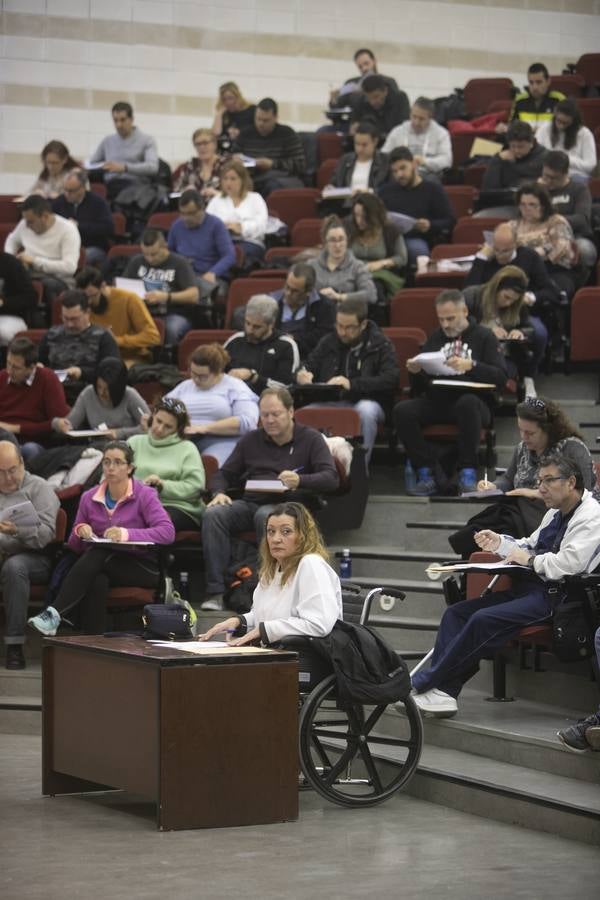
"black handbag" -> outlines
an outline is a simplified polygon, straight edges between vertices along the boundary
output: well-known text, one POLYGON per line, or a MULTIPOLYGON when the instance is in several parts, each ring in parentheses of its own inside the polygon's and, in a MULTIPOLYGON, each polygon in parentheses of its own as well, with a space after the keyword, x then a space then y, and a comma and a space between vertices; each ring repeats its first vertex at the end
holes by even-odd
POLYGON ((179 640, 193 639, 192 624, 190 612, 185 606, 176 603, 167 605, 163 604, 145 604, 142 618, 144 625, 144 637, 148 639, 179 640))

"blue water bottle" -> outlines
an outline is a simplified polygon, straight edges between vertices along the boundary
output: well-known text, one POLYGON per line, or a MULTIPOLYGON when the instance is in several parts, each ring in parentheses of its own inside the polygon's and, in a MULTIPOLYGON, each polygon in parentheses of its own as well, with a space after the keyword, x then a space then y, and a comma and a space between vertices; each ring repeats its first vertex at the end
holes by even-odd
POLYGON ((404 470, 404 474, 405 490, 407 494, 413 493, 416 486, 416 475, 414 470, 409 459, 407 458, 405 463, 404 470))
POLYGON ((349 547, 342 550, 342 555, 339 566, 339 570, 340 578, 343 580, 351 578, 352 574, 352 561, 349 547))

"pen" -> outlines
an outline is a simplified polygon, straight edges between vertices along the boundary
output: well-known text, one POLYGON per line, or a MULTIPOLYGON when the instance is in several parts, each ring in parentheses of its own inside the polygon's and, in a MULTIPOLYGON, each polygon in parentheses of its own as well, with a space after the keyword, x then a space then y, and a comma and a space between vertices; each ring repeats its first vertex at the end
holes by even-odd
POLYGON ((294 473, 299 473, 303 471, 304 470, 304 466, 301 466, 290 470, 294 473))
POLYGON ((139 406, 138 405, 137 409, 140 415, 142 416, 146 414, 144 409, 139 406))

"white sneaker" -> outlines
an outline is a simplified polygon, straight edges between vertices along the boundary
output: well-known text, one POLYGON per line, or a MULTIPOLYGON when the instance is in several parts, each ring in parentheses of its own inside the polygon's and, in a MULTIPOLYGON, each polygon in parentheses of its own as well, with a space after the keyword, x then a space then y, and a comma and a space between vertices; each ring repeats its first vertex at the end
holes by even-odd
POLYGON ((431 689, 423 693, 414 695, 414 699, 417 706, 421 712, 427 715, 438 717, 453 717, 458 711, 457 701, 452 697, 446 693, 438 689, 431 689))
POLYGON ((210 597, 203 601, 200 605, 200 610, 219 611, 224 610, 223 596, 219 594, 210 597))
POLYGON ((537 396, 537 391, 532 377, 526 376, 524 379, 524 389, 526 398, 530 397, 535 399, 537 396))
POLYGON ((61 617, 58 612, 51 606, 36 616, 28 618, 28 624, 41 633, 46 636, 52 636, 56 635, 58 627, 61 621, 61 617))

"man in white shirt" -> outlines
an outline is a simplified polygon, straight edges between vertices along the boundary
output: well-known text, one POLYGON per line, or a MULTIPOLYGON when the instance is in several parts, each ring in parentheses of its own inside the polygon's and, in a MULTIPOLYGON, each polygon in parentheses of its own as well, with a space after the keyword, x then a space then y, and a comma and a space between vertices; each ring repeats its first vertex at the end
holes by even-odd
POLYGON ((407 146, 411 151, 421 176, 438 176, 443 170, 452 166, 452 150, 449 132, 434 120, 434 101, 420 96, 413 104, 410 113, 410 119, 395 127, 388 135, 381 152, 389 153, 398 146, 407 146))
POLYGON ((49 199, 36 195, 30 195, 23 203, 21 209, 22 219, 6 239, 5 251, 17 257, 28 270, 32 277, 40 279, 44 286, 44 300, 49 304, 54 297, 74 284, 73 279, 79 261, 81 242, 79 231, 76 225, 64 218, 53 213, 49 199))

